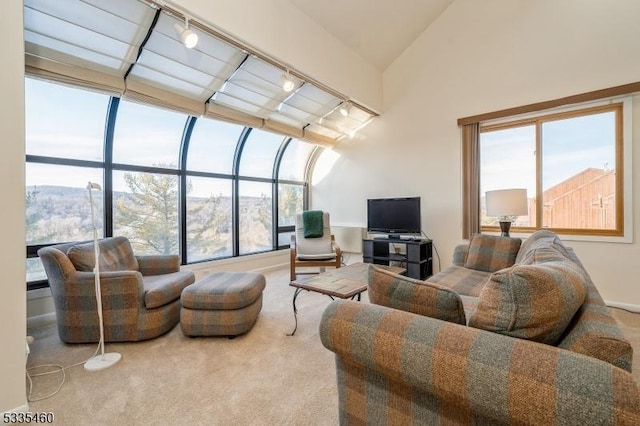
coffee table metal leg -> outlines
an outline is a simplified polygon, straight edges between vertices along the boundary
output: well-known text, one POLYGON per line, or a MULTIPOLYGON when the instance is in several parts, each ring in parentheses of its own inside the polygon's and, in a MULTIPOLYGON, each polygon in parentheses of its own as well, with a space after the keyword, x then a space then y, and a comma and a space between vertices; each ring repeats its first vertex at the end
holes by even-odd
POLYGON ((303 289, 301 288, 296 288, 295 292, 294 293, 293 300, 292 305, 293 303, 293 309, 295 324, 295 326, 293 330, 290 334, 286 334, 289 336, 293 336, 295 333, 297 329, 298 322, 297 321, 297 315, 296 300, 299 294, 303 289))

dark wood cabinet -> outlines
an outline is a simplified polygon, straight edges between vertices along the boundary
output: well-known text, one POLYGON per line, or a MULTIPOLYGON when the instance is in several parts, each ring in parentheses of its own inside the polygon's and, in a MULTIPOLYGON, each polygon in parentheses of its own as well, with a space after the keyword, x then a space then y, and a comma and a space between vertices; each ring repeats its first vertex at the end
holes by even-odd
POLYGON ((409 240, 405 239, 385 238, 363 239, 363 262, 368 263, 386 265, 401 266, 406 269, 405 275, 414 278, 423 280, 432 275, 432 241, 428 239, 416 239, 409 240))

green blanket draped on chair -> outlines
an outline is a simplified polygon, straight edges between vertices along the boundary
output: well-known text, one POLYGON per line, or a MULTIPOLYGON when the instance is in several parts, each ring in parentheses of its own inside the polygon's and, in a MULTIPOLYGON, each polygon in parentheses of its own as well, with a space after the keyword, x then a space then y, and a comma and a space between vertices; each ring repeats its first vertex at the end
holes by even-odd
POLYGON ((323 211, 319 210, 311 210, 309 211, 304 211, 302 214, 304 233, 304 238, 319 238, 323 236, 323 211))

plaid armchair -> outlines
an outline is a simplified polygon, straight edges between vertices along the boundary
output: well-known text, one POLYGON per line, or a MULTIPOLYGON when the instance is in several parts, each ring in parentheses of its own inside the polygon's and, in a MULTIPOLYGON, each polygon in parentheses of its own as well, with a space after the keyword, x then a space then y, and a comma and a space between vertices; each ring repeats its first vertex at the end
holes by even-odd
MULTIPOLYGON (((175 255, 134 256, 130 243, 126 237, 113 237, 100 240, 100 278, 103 310, 105 342, 114 342, 146 340, 168 332, 179 322, 181 291, 196 280, 192 271, 180 271, 179 257, 175 255)), ((38 251, 48 278, 54 302, 60 339, 67 343, 81 343, 98 342, 100 336, 94 280, 94 244, 90 243, 71 243, 45 247, 38 251)))

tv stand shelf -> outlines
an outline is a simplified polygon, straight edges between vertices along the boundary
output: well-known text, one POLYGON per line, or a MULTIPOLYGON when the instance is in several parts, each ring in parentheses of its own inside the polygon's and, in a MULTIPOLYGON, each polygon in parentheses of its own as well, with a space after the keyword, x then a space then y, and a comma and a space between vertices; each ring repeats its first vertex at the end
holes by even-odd
POLYGON ((432 275, 432 241, 428 239, 410 239, 388 238, 363 239, 363 262, 368 263, 384 265, 388 265, 397 263, 406 269, 406 275, 410 277, 423 280, 432 275))

